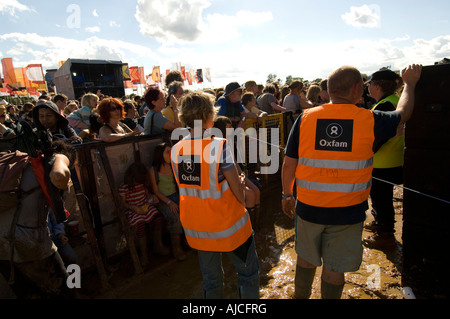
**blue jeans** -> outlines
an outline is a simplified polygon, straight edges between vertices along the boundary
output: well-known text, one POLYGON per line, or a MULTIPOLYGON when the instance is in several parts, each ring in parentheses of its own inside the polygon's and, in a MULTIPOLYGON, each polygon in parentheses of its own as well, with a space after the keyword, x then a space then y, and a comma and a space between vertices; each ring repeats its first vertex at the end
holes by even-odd
MULTIPOLYGON (((179 213, 175 214, 172 212, 167 204, 161 201, 160 201, 157 207, 159 211, 163 216, 167 224, 167 228, 171 236, 177 235, 181 235, 183 231, 182 230, 182 225, 181 225, 179 213)), ((177 192, 166 197, 176 203, 178 206, 179 204, 179 193, 177 192)))
MULTIPOLYGON (((236 253, 236 251, 223 253, 227 255, 235 267, 238 275, 238 281, 239 297, 242 299, 259 299, 259 264, 254 241, 253 236, 250 237, 251 242, 246 253, 246 259, 244 262, 236 253)), ((206 299, 222 299, 224 285, 223 280, 222 253, 218 252, 198 251, 198 256, 203 279, 203 297, 206 299)))

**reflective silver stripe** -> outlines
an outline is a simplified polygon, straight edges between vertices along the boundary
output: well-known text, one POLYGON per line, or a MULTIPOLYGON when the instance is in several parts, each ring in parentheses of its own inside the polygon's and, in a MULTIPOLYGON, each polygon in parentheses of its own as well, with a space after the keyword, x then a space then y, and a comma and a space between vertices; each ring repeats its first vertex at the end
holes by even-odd
POLYGON ((220 232, 204 232, 196 231, 188 229, 184 229, 186 235, 192 237, 200 239, 221 239, 230 237, 233 235, 243 227, 244 227, 248 220, 249 220, 249 215, 247 211, 244 216, 231 227, 230 228, 220 232))
POLYGON ((321 168, 338 169, 364 169, 373 166, 373 158, 368 159, 370 160, 354 161, 347 161, 329 160, 317 159, 299 158, 298 164, 309 167, 321 168))
POLYGON ((370 188, 372 184, 372 179, 368 182, 364 183, 350 184, 328 183, 322 183, 307 181, 296 179, 296 183, 298 187, 300 187, 311 190, 327 192, 351 193, 353 192, 364 191, 370 188))
POLYGON ((200 199, 220 199, 225 192, 229 189, 229 184, 225 181, 224 181, 221 186, 221 190, 213 190, 209 189, 205 190, 198 190, 200 189, 181 187, 179 188, 180 196, 185 196, 196 197, 200 199))
POLYGON ((211 143, 210 142, 209 159, 209 185, 211 190, 217 190, 219 189, 219 185, 217 183, 217 165, 221 162, 221 158, 218 156, 222 156, 222 149, 220 148, 221 144, 221 140, 213 139, 211 143))

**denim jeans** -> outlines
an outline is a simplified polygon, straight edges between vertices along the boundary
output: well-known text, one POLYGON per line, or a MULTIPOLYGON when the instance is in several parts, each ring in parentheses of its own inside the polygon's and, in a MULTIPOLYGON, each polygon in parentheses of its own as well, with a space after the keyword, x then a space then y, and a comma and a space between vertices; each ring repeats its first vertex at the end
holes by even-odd
MULTIPOLYGON (((166 203, 160 201, 157 207, 159 211, 163 216, 167 224, 167 228, 171 236, 177 235, 181 235, 182 233, 182 225, 181 225, 179 213, 178 214, 174 214, 166 203)), ((171 195, 167 196, 167 198, 179 205, 179 194, 178 192, 171 195)))
POLYGON ((198 256, 203 279, 203 297, 206 299, 222 299, 224 286, 223 277, 224 277, 222 265, 222 254, 226 254, 234 265, 238 275, 238 288, 239 298, 244 299, 259 299, 259 266, 258 257, 256 251, 253 235, 250 238, 251 242, 246 253, 246 259, 244 262, 236 253, 236 251, 223 253, 219 252, 198 251, 198 256))

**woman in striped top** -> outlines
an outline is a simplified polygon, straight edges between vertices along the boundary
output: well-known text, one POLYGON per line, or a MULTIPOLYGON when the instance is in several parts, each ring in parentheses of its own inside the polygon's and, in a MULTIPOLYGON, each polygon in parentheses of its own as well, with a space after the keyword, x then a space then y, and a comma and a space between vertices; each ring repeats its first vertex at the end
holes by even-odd
POLYGON ((147 248, 146 225, 152 222, 154 226, 153 233, 154 248, 156 253, 166 255, 170 252, 164 245, 162 241, 162 218, 159 212, 155 206, 158 202, 158 197, 151 193, 149 174, 147 169, 144 164, 137 162, 131 165, 125 173, 124 182, 118 190, 126 215, 130 227, 137 229, 137 233, 138 243, 140 247, 142 263, 146 265, 148 257, 147 248))

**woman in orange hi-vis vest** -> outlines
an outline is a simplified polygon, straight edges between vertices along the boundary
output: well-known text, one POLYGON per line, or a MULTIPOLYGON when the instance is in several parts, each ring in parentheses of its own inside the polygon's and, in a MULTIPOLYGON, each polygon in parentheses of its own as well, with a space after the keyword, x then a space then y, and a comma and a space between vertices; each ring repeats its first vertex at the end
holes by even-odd
POLYGON ((328 79, 328 90, 332 104, 326 104, 305 110, 298 118, 291 132, 286 148, 282 174, 283 192, 282 205, 284 213, 296 221, 296 251, 298 255, 295 280, 295 297, 301 299, 306 299, 310 297, 312 285, 317 267, 323 265, 321 280, 321 294, 324 299, 340 299, 345 281, 345 272, 352 272, 358 270, 362 261, 362 231, 368 205, 367 201, 370 194, 374 151, 388 139, 396 135, 398 126, 407 121, 411 116, 414 105, 414 91, 421 74, 421 65, 411 65, 402 72, 405 88, 397 108, 395 112, 372 111, 355 106, 363 95, 364 85, 360 72, 354 67, 346 66, 334 71, 328 79), (297 194, 294 198, 294 185, 297 194))
POLYGON ((222 253, 226 253, 234 265, 238 274, 238 286, 240 299, 259 299, 259 266, 253 236, 253 232, 249 215, 244 206, 245 201, 242 183, 238 174, 230 148, 226 140, 209 136, 206 130, 213 128, 215 113, 213 96, 203 93, 191 93, 184 97, 181 102, 180 120, 190 128, 190 133, 174 146, 171 154, 172 166, 180 194, 180 219, 189 245, 198 251, 199 261, 203 277, 203 297, 209 299, 223 298, 223 274, 221 258, 222 253))

